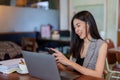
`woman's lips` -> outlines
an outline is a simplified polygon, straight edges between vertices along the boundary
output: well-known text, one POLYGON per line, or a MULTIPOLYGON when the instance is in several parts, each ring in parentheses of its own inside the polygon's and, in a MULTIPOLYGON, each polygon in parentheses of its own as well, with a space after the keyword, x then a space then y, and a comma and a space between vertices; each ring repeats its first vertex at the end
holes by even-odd
POLYGON ((81 36, 83 34, 79 32, 78 35, 81 36))

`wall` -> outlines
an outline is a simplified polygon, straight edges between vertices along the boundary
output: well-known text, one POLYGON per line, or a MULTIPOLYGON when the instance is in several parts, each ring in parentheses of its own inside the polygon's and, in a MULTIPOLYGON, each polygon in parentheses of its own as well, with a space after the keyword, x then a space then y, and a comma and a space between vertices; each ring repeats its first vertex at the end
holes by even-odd
POLYGON ((104 37, 105 39, 109 38, 112 39, 116 47, 117 43, 117 34, 118 18, 118 13, 117 15, 118 7, 118 0, 98 0, 94 1, 94 0, 93 1, 89 0, 69 0, 69 12, 68 14, 70 19, 68 21, 70 22, 68 22, 69 24, 67 25, 70 25, 72 16, 77 12, 80 10, 85 9, 87 5, 88 6, 92 6, 93 4, 93 9, 97 8, 94 6, 99 5, 101 5, 99 6, 103 5, 103 10, 100 8, 101 10, 98 9, 98 13, 96 14, 99 14, 99 12, 102 14, 98 15, 98 17, 94 17, 98 19, 97 23, 98 25, 99 31, 105 31, 104 34, 105 32, 105 37, 104 37), (99 11, 104 11, 103 13, 102 13, 99 11), (103 20, 104 21, 99 21, 99 20, 103 20))
POLYGON ((59 10, 60 14, 60 30, 68 30, 69 26, 68 28, 68 16, 69 18, 68 13, 68 0, 60 0, 60 12, 59 10))
POLYGON ((107 24, 106 28, 107 26, 107 31, 106 38, 109 38, 113 40, 115 44, 116 47, 117 45, 117 34, 118 20, 118 12, 117 14, 118 10, 118 2, 117 1, 119 0, 107 0, 107 24))
MULTIPOLYGON (((72 20, 73 15, 78 12, 81 11, 85 10, 90 11, 93 15, 95 19, 98 26, 98 30, 101 31, 105 31, 104 28, 105 22, 104 24, 105 18, 104 19, 105 15, 104 8, 105 10, 104 5, 105 7, 104 2, 104 0, 91 1, 89 0, 76 0, 74 3, 73 0, 71 0, 70 5, 72 5, 71 9, 70 7, 70 14, 71 12, 70 16, 72 20), (75 4, 72 4, 73 3, 75 4)), ((71 20, 70 21, 71 23, 71 20)))
POLYGON ((59 18, 59 14, 57 10, 46 10, 33 8, 29 8, 15 7, 4 6, 0 6, 0 32, 12 32, 31 31, 37 30, 38 32, 40 29, 40 25, 45 24, 49 24, 53 25, 54 29, 58 29, 59 18))

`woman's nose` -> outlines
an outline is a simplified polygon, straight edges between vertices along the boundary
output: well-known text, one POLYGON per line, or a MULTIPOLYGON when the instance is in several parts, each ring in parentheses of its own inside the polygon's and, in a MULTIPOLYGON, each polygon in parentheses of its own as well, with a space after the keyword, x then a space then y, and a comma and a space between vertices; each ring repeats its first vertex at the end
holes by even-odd
POLYGON ((79 32, 79 29, 77 28, 76 27, 75 32, 79 32))

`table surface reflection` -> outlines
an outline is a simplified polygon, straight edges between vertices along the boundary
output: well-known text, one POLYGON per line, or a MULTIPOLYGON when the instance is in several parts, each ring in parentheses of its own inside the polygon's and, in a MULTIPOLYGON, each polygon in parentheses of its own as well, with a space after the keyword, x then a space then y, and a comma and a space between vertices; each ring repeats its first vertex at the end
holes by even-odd
MULTIPOLYGON (((0 73, 0 80, 40 80, 40 79, 33 77, 28 74, 19 74, 17 73, 5 74, 0 73)), ((103 78, 99 78, 85 75, 80 75, 80 77, 74 80, 105 80, 103 78)))

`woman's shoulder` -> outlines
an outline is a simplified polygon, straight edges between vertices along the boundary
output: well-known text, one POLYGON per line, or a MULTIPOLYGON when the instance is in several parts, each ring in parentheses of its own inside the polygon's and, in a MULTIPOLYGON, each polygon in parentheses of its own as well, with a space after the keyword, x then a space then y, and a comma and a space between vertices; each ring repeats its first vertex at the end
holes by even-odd
POLYGON ((106 41, 101 39, 97 39, 97 44, 99 45, 103 45, 107 46, 107 45, 106 41))
POLYGON ((106 41, 102 39, 96 39, 97 43, 106 43, 106 41))

